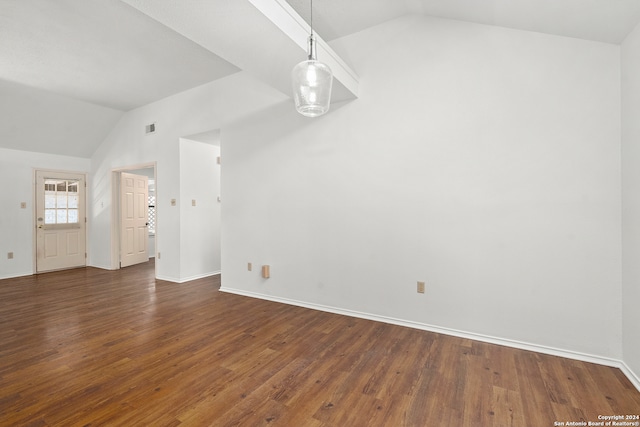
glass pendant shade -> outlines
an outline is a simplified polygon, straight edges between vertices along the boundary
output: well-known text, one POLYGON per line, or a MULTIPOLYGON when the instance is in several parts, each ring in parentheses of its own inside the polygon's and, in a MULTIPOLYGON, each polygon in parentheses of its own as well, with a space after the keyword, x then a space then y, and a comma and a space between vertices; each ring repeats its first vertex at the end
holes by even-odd
POLYGON ((301 114, 308 117, 317 117, 329 111, 333 76, 330 68, 325 64, 315 59, 315 41, 312 35, 309 39, 309 59, 296 65, 292 71, 292 83, 294 100, 297 111, 301 114))

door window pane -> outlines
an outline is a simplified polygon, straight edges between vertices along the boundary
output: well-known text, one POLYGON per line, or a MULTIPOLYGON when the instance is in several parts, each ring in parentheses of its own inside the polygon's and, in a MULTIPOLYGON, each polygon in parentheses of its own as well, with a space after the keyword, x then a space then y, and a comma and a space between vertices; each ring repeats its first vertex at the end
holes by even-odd
POLYGON ((45 212, 45 224, 55 224, 56 222, 56 210, 54 209, 46 209, 45 212))
POLYGON ((45 224, 75 224, 79 223, 79 193, 79 180, 74 180, 45 179, 44 185, 45 191, 45 224))
POLYGON ((56 198, 54 194, 45 194, 45 209, 55 209, 56 205, 56 198))

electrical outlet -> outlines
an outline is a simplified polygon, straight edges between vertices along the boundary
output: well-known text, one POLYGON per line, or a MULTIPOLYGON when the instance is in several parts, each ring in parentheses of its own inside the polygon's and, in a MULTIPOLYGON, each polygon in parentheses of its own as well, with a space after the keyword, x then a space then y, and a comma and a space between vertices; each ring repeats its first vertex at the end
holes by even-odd
POLYGON ((14 257, 14 253, 12 252, 8 252, 7 255, 7 259, 13 259, 14 257))
POLYGON ((196 204, 196 200, 194 199, 192 199, 192 206, 194 206, 195 208, 196 204))
POLYGON ((417 284, 417 292, 420 293, 425 293, 425 282, 421 281, 418 281, 417 284))
POLYGON ((157 258, 160 259, 161 258, 161 254, 159 251, 157 254, 157 258))
POLYGON ((252 271, 252 264, 253 263, 249 262, 247 264, 247 269, 248 271, 252 271))

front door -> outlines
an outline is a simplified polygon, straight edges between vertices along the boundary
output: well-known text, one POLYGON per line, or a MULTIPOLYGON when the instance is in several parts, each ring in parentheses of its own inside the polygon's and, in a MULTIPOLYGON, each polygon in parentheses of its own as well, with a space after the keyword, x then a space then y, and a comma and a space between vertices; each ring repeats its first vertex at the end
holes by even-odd
POLYGON ((79 174, 43 171, 36 171, 36 271, 39 273, 56 270, 86 266, 86 247, 85 186, 85 174, 79 174))
POLYGON ((149 261, 148 248, 148 177, 145 176, 122 172, 120 181, 121 203, 120 261, 121 267, 124 267, 149 261))

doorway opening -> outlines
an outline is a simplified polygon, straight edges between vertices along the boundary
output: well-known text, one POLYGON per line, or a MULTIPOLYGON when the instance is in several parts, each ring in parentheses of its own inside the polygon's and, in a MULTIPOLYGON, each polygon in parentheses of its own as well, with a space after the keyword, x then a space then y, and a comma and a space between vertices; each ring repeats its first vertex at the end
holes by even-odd
POLYGON ((179 140, 180 196, 179 204, 180 208, 180 281, 186 281, 221 273, 221 201, 220 192, 222 159, 221 158, 220 129, 181 137, 179 140))
POLYGON ((156 244, 158 231, 157 222, 158 215, 156 210, 155 199, 157 185, 156 176, 156 162, 112 170, 112 220, 111 233, 112 237, 111 250, 111 268, 116 269, 154 260, 156 251, 156 244))

